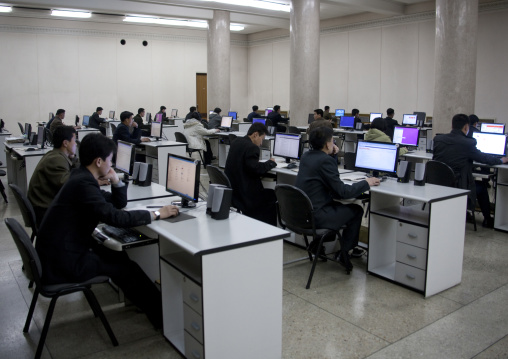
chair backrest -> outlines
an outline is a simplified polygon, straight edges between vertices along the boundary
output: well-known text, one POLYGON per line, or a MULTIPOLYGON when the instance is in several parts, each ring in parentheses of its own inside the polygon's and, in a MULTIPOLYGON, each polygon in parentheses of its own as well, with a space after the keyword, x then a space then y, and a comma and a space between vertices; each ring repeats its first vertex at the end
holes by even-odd
POLYGON ((312 204, 309 198, 303 191, 296 187, 290 185, 282 184, 275 187, 275 193, 277 200, 277 207, 279 218, 281 224, 297 234, 301 234, 310 230, 315 230, 312 204))
POLYGON ((235 140, 237 139, 237 135, 233 134, 228 134, 228 139, 230 144, 235 140))
POLYGON ((183 133, 179 132, 175 132, 175 136, 176 142, 179 142, 188 144, 188 143, 187 139, 183 133))
POLYGON ((117 126, 115 124, 111 123, 110 124, 112 131, 112 133, 116 132, 117 126))
POLYGON ((31 203, 26 196, 17 185, 13 184, 9 184, 9 185, 20 208, 25 226, 31 228, 33 233, 32 240, 37 236, 37 231, 38 231, 35 213, 33 207, 31 203))
POLYGON ((41 281, 42 267, 37 253, 26 232, 19 222, 12 218, 8 218, 4 220, 6 225, 10 232, 17 247, 23 262, 24 268, 24 272, 28 279, 35 282, 37 287, 40 288, 41 281))
POLYGON ((425 182, 427 183, 444 186, 453 187, 457 187, 457 179, 455 174, 451 167, 444 163, 437 161, 431 160, 426 163, 425 172, 425 182))
POLYGON ((356 154, 355 152, 345 152, 344 155, 344 169, 351 170, 355 170, 356 154))
POLYGON ((287 133, 295 134, 299 134, 302 132, 297 128, 299 127, 293 126, 288 126, 287 131, 287 133))
POLYGON ((208 173, 210 179, 210 183, 213 184, 218 184, 226 186, 231 189, 231 184, 227 176, 222 170, 217 167, 212 165, 208 165, 206 169, 208 173))
POLYGON ((21 134, 24 135, 24 129, 23 125, 19 122, 18 123, 19 127, 21 131, 21 134))
POLYGON ((45 128, 44 130, 45 132, 46 142, 50 145, 52 146, 53 144, 53 135, 49 128, 45 128))

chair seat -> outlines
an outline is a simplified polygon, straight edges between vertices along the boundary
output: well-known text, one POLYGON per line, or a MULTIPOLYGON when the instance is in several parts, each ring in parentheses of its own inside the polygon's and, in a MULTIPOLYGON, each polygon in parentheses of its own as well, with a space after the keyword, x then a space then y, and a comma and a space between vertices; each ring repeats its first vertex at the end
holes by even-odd
POLYGON ((6 172, 4 170, 0 170, 0 176, 6 176, 6 172))
POLYGON ((42 289, 43 292, 48 295, 56 294, 64 290, 71 290, 75 288, 87 287, 94 284, 98 284, 105 283, 109 281, 109 277, 105 276, 96 276, 86 281, 79 283, 72 283, 50 284, 43 284, 42 289))

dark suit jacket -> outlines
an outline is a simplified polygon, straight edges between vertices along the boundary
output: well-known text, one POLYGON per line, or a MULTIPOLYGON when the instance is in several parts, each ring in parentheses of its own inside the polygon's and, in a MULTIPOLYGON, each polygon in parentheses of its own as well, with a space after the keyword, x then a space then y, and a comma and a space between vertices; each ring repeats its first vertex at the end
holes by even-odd
POLYGON ((86 280, 96 275, 97 262, 100 258, 91 250, 95 244, 95 240, 90 236, 100 221, 118 227, 133 227, 151 223, 151 216, 149 211, 124 211, 119 209, 127 205, 127 186, 117 188, 112 185, 112 192, 101 191, 96 180, 87 168, 83 166, 71 172, 70 177, 58 194, 45 215, 38 233, 36 246, 42 265, 43 280, 47 283, 60 283, 86 280))
POLYGON ((225 172, 231 183, 233 191, 233 198, 236 206, 243 211, 263 206, 261 195, 263 188, 260 177, 267 172, 276 167, 276 163, 270 160, 265 162, 259 162, 260 152, 260 148, 254 144, 248 136, 238 138, 232 142, 227 159, 225 168, 225 172))
POLYGON ((267 119, 271 120, 273 126, 278 126, 279 122, 283 122, 285 121, 278 112, 272 111, 272 112, 268 114, 267 119))
POLYGON ((386 125, 385 135, 386 133, 390 138, 393 142, 394 128, 394 127, 399 125, 397 121, 389 117, 384 118, 386 125))
POLYGON ((251 121, 255 118, 257 118, 261 115, 256 114, 258 113, 254 111, 250 113, 249 113, 247 117, 247 122, 253 122, 251 121))
POLYGON ((472 138, 474 133, 477 132, 481 132, 481 130, 475 127, 470 125, 469 127, 469 131, 467 135, 468 138, 472 138))
POLYGON ((138 113, 135 117, 134 115, 134 122, 136 122, 137 123, 139 128, 142 128, 143 124, 143 119, 138 113))
POLYGON ((341 181, 336 160, 332 157, 319 150, 311 150, 302 155, 295 185, 306 193, 312 203, 315 213, 315 220, 318 228, 323 228, 337 230, 345 223, 342 219, 341 213, 344 206, 342 203, 334 201, 334 199, 348 199, 357 197, 364 192, 369 190, 370 187, 366 181, 361 181, 351 185, 345 184, 341 181))
POLYGON ((92 116, 91 115, 89 119, 89 123, 88 127, 99 129, 100 129, 100 124, 106 121, 105 120, 105 119, 98 117, 100 116, 96 113, 98 112, 94 112, 92 116))
POLYGON ((118 140, 119 140, 135 144, 137 144, 141 143, 141 132, 139 126, 138 128, 134 128, 132 133, 129 132, 129 127, 123 123, 122 123, 117 126, 117 129, 113 135, 113 139, 116 144, 118 140))

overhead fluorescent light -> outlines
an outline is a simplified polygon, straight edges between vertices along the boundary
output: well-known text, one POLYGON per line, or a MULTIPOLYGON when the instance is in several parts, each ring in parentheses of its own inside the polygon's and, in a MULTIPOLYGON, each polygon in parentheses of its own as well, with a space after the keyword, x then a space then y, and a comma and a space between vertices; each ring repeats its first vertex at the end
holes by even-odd
POLYGON ((0 6, 0 12, 4 13, 11 12, 12 12, 12 7, 8 6, 0 6))
POLYGON ((230 31, 240 31, 244 30, 245 27, 241 25, 237 24, 230 24, 230 31))
POLYGON ((273 0, 274 1, 268 0, 201 0, 204 1, 211 1, 225 4, 243 6, 252 7, 269 10, 278 11, 290 12, 290 5, 284 2, 273 0))
POLYGON ((66 17, 81 18, 90 18, 92 14, 91 12, 76 11, 58 10, 52 10, 51 15, 54 16, 66 17))
MULTIPOLYGON (((150 17, 140 16, 126 16, 123 21, 129 22, 140 23, 161 25, 172 26, 187 27, 204 28, 208 28, 208 22, 203 20, 194 20, 172 19, 166 19, 150 17)), ((230 31, 240 31, 244 29, 244 26, 237 24, 230 24, 230 31)))

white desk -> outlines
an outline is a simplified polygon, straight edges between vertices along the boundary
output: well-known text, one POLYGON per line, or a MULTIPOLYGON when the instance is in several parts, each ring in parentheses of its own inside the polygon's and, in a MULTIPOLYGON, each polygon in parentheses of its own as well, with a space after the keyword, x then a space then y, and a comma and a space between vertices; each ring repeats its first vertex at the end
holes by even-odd
POLYGON ((426 162, 430 160, 432 160, 433 154, 434 153, 428 153, 425 151, 417 150, 419 151, 415 151, 412 153, 408 153, 401 157, 405 157, 408 160, 416 162, 426 162))
POLYGON ((164 186, 166 185, 167 169, 167 162, 168 154, 174 154, 182 156, 188 156, 186 149, 186 144, 184 143, 173 141, 157 141, 153 142, 141 142, 139 146, 144 146, 146 153, 146 162, 152 164, 152 181, 164 186))
POLYGON ((508 232, 508 165, 506 164, 494 166, 498 171, 497 176, 497 182, 495 198, 496 198, 495 205, 494 228, 500 231, 508 232))
MULTIPOLYGON (((166 191, 165 186, 160 185, 156 183, 152 183, 151 186, 144 187, 135 185, 130 181, 128 185, 127 195, 127 199, 128 203, 127 208, 139 205, 139 202, 142 202, 154 200, 161 200, 163 204, 161 205, 167 205, 171 203, 167 199, 175 196, 171 193, 166 191)), ((107 186, 101 186, 100 189, 110 192, 112 187, 109 185, 107 186)))
POLYGON ((11 133, 8 131, 3 130, 5 131, 0 132, 0 162, 2 163, 0 166, 1 167, 7 167, 6 158, 6 151, 2 150, 6 147, 4 147, 5 141, 6 138, 11 136, 11 133))
POLYGON ((163 127, 163 134, 167 140, 171 141, 175 141, 176 139, 175 132, 179 132, 179 129, 177 125, 168 125, 164 124, 163 127))
POLYGON ((338 147, 342 148, 343 152, 356 152, 356 144, 358 141, 358 136, 365 134, 368 131, 354 130, 348 130, 340 128, 334 128, 333 130, 334 134, 334 138, 337 138, 343 141, 343 147, 341 142, 338 147))
POLYGON ((114 119, 107 119, 105 123, 106 132, 106 136, 108 137, 112 137, 113 135, 112 124, 116 126, 118 126, 121 122, 121 121, 114 119))
POLYGON ((177 126, 176 132, 180 132, 182 133, 184 132, 184 128, 183 126, 185 119, 183 118, 167 118, 169 125, 173 125, 177 126))
POLYGON ((369 248, 367 269, 369 273, 416 290, 426 297, 436 294, 461 282, 465 227, 465 216, 468 190, 464 190, 428 184, 421 187, 408 183, 399 183, 388 179, 379 186, 370 188, 369 248), (420 205, 404 206, 400 205, 401 199, 408 199, 425 203, 425 209, 420 205))
POLYGON ((87 135, 91 133, 100 133, 100 130, 95 128, 82 128, 76 130, 77 132, 77 140, 80 141, 87 135))

